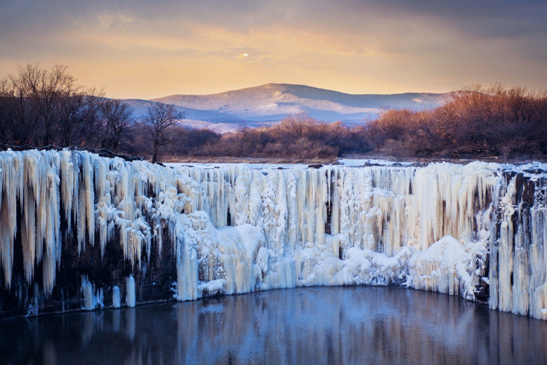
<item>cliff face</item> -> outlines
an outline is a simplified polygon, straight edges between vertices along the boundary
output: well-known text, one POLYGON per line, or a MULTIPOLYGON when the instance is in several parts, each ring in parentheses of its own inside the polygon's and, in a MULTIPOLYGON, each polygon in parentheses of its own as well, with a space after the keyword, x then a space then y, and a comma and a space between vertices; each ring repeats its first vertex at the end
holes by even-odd
POLYGON ((378 166, 360 167, 325 166, 316 170, 297 165, 290 169, 252 168, 240 165, 171 167, 103 158, 82 151, 0 152, 0 260, 0 318, 62 311, 127 306, 145 302, 173 299, 190 300, 206 296, 309 285, 400 285, 462 296, 469 300, 488 301, 491 308, 547 319, 546 257, 544 248, 546 221, 544 194, 547 184, 544 164, 521 167, 475 162, 466 166, 442 163, 419 168, 378 166))

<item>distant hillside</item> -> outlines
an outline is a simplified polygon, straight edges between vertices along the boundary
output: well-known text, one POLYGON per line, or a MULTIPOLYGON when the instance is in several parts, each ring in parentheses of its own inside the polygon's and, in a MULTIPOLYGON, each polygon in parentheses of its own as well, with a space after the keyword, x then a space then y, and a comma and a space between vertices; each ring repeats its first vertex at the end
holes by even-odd
POLYGON ((288 114, 304 112, 317 119, 332 122, 340 120, 346 122, 360 122, 364 119, 375 119, 383 108, 387 108, 420 110, 434 108, 444 103, 448 94, 419 93, 411 93, 384 95, 370 94, 356 95, 301 85, 279 84, 267 84, 261 86, 208 95, 175 95, 154 99, 155 101, 172 104, 189 109, 187 118, 218 123, 249 123, 280 120, 288 114), (210 113, 210 115, 198 116, 198 111, 210 113))
POLYGON ((293 113, 305 112, 316 119, 329 122, 342 121, 349 124, 358 123, 377 118, 381 110, 387 108, 421 110, 434 108, 444 103, 448 94, 416 93, 393 94, 389 95, 371 94, 356 95, 301 85, 279 84, 268 84, 261 86, 208 95, 174 95, 151 100, 131 99, 124 100, 133 108, 135 117, 139 117, 145 114, 148 107, 153 103, 158 102, 176 105, 178 111, 184 112, 186 118, 180 123, 192 128, 208 128, 220 133, 232 132, 238 130, 242 126, 254 127, 272 124, 293 113))
MULTIPOLYGON (((220 113, 213 110, 201 110, 177 105, 176 109, 181 112, 184 112, 186 119, 190 119, 203 121, 214 122, 225 122, 240 121, 239 119, 228 114, 224 113, 220 113)), ((149 106, 156 103, 156 101, 145 100, 137 99, 127 99, 123 101, 126 102, 134 111, 134 116, 139 117, 146 113, 149 106)), ((163 102, 169 104, 171 103, 165 102, 163 102)))

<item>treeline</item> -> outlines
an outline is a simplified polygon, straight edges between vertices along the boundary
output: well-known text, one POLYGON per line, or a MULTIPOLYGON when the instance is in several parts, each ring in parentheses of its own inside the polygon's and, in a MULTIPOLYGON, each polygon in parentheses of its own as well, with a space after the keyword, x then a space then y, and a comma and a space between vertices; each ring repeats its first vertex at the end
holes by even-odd
POLYGON ((429 111, 389 110, 367 125, 367 137, 374 150, 395 156, 456 157, 478 157, 501 156, 505 158, 531 157, 542 158, 547 154, 547 92, 536 92, 520 87, 508 89, 498 85, 486 89, 479 86, 475 86, 453 93, 444 105, 429 111))
POLYGON ((132 108, 122 101, 104 98, 103 93, 77 84, 76 79, 68 73, 66 66, 57 65, 49 69, 42 68, 37 62, 19 67, 17 75, 11 75, 0 81, 0 146, 4 149, 12 147, 39 148, 50 146, 65 147, 75 147, 93 150, 108 150, 113 152, 147 156, 155 162, 161 148, 173 144, 181 130, 176 123, 185 116, 176 111, 175 106, 157 103, 152 104, 145 115, 135 120, 132 108))
POLYGON ((19 146, 28 145, 40 147, 49 145, 64 146, 83 146, 108 148, 114 150, 119 149, 124 141, 132 123, 132 111, 127 105, 118 100, 104 99, 102 94, 93 89, 87 89, 77 84, 75 78, 68 73, 66 66, 54 66, 49 70, 41 68, 38 64, 30 64, 19 68, 17 76, 10 76, 0 81, 0 140, 2 144, 19 146))
POLYGON ((387 109, 377 119, 358 127, 349 127, 339 122, 330 124, 318 121, 304 114, 291 115, 272 127, 248 129, 220 136, 202 131, 193 133, 208 133, 208 137, 196 139, 202 142, 191 147, 187 143, 183 150, 176 150, 174 154, 222 156, 277 157, 302 159, 333 158, 346 154, 360 154, 373 153, 378 155, 400 157, 453 158, 495 157, 510 158, 537 158, 544 159, 547 154, 547 92, 535 92, 522 87, 508 88, 497 85, 486 89, 479 86, 474 86, 451 94, 443 105, 432 110, 421 111, 387 109))
POLYGON ((347 152, 365 152, 371 149, 364 139, 364 128, 350 128, 339 122, 331 124, 318 121, 304 114, 291 115, 271 128, 242 128, 239 132, 222 135, 206 129, 188 129, 177 123, 185 117, 171 104, 152 103, 145 114, 136 119, 132 109, 123 101, 104 98, 102 92, 80 86, 68 72, 66 66, 55 66, 50 69, 41 68, 39 64, 33 63, 19 68, 17 75, 8 77, 0 81, 0 144, 4 149, 15 146, 27 147, 66 146, 94 149, 107 149, 111 152, 145 156, 155 163, 162 154, 175 159, 179 156, 279 157, 289 159, 302 159, 333 158, 347 152))
POLYGON ((152 103, 145 114, 135 119, 132 108, 122 101, 103 98, 103 93, 80 86, 68 72, 66 66, 55 66, 48 70, 41 68, 39 64, 29 64, 19 68, 18 74, 0 81, 0 147, 21 146, 71 146, 94 149, 107 149, 116 153, 144 156, 155 162, 162 156, 176 159, 184 156, 281 158, 291 160, 332 159, 343 155, 373 153, 384 156, 445 158, 502 156, 506 158, 526 156, 543 159, 547 153, 547 93, 534 92, 524 88, 507 88, 497 85, 487 89, 476 86, 453 93, 442 106, 430 111, 386 110, 377 119, 356 127, 350 127, 340 122, 330 123, 318 121, 305 114, 290 115, 274 126, 259 128, 243 128, 236 132, 221 135, 210 130, 185 128, 178 123, 184 116, 171 104, 152 103))
POLYGON ((190 135, 174 146, 173 155, 250 157, 295 159, 302 160, 334 158, 346 153, 362 153, 371 151, 366 142, 363 128, 349 128, 340 122, 332 123, 320 122, 303 113, 288 116, 279 123, 270 127, 254 128, 243 128, 236 132, 220 135, 204 130, 195 130, 184 133, 190 135))

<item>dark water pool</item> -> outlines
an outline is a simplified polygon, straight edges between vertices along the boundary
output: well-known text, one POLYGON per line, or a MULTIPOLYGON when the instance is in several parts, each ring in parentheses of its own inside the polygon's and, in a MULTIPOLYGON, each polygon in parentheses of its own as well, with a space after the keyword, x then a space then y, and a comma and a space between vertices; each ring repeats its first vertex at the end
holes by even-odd
POLYGON ((22 320, 0 322, 0 364, 223 364, 529 364, 547 364, 547 322, 489 310, 485 307, 444 295, 394 288, 350 287, 280 290, 209 299, 192 302, 151 305, 128 309, 69 314, 22 320))

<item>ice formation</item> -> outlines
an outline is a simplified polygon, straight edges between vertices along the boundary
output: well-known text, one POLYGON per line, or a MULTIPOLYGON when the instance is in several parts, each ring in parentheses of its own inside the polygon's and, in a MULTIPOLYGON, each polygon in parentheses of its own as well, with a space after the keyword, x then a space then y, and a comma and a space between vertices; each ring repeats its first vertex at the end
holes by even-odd
POLYGON ((545 202, 547 169, 546 165, 514 166, 476 162, 467 165, 436 163, 421 167, 391 165, 351 167, 339 166, 275 168, 238 165, 164 167, 145 162, 103 158, 89 153, 66 151, 0 152, 0 259, 2 270, 0 299, 6 308, 10 298, 29 313, 36 314, 54 300, 61 302, 63 310, 73 308, 75 300, 81 309, 132 306, 141 301, 163 299, 172 293, 179 300, 191 300, 206 296, 315 285, 401 285, 489 302, 490 308, 547 319, 547 288, 546 265, 547 216, 545 202))
POLYGON ((121 306, 121 297, 120 288, 117 286, 113 286, 112 291, 112 307, 116 308, 120 308, 121 306))

